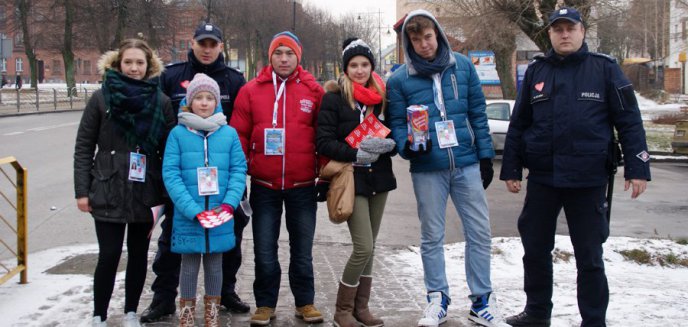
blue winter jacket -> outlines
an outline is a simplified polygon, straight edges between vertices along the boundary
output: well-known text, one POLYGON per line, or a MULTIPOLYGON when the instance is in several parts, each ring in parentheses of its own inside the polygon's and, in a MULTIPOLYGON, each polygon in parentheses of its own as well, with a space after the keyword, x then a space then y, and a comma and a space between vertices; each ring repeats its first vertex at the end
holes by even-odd
POLYGON ((643 125, 632 85, 624 75, 615 60, 605 55, 588 52, 588 46, 584 43, 579 51, 562 58, 550 50, 547 56, 537 58, 529 65, 515 105, 506 139, 500 180, 521 180, 523 167, 529 170, 528 180, 554 187, 580 188, 601 186, 607 184, 609 174, 610 152, 613 127, 618 131, 618 136, 623 149, 625 178, 650 180, 649 158, 643 125))
MULTIPOLYGON (((174 206, 172 245, 172 253, 219 253, 229 251, 235 246, 234 223, 233 219, 223 225, 210 229, 203 228, 195 216, 202 211, 215 208, 224 203, 236 209, 241 199, 245 189, 247 167, 245 157, 236 130, 228 125, 223 126, 211 133, 196 131, 179 123, 171 132, 168 138, 163 163, 163 180, 174 206), (217 167, 218 173, 219 195, 198 196, 197 168, 205 166, 205 149, 207 149, 208 167, 217 167), (203 145, 207 140, 207 148, 203 145)), ((222 112, 222 108, 219 104, 214 113, 222 112)))
POLYGON ((453 53, 456 62, 444 70, 441 76, 442 93, 447 113, 446 120, 453 121, 459 146, 440 149, 435 127, 435 123, 443 120, 434 99, 433 82, 432 77, 409 73, 409 68, 405 65, 399 68, 390 78, 387 84, 390 124, 399 154, 404 158, 409 159, 403 148, 408 138, 406 108, 412 105, 426 105, 429 109, 429 131, 432 142, 431 153, 411 158, 410 172, 424 172, 464 167, 477 163, 482 159, 494 157, 494 151, 485 112, 485 100, 475 68, 468 58, 458 53, 453 53))

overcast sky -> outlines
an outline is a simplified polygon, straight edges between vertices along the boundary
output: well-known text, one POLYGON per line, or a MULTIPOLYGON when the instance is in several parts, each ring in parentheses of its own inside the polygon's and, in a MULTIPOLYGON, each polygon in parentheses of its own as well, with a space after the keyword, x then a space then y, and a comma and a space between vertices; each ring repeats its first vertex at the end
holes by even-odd
MULTIPOLYGON (((373 19, 377 19, 377 13, 381 10, 381 24, 384 29, 389 29, 394 34, 391 28, 396 22, 396 0, 301 0, 303 6, 315 6, 331 12, 336 18, 343 14, 354 13, 361 13, 374 15, 373 19)), ((394 36, 386 37, 383 32, 383 46, 386 46, 394 42, 394 36)))

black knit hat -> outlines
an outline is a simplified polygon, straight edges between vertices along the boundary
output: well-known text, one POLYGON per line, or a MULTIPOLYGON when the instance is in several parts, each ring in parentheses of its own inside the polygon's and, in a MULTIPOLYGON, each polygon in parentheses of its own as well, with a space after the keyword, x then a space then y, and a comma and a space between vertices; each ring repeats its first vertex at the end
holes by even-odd
POLYGON ((368 58, 371 64, 373 70, 375 70, 375 59, 372 51, 370 47, 362 40, 354 37, 355 38, 349 38, 344 41, 342 48, 343 69, 345 72, 349 62, 353 57, 359 55, 364 56, 368 58))

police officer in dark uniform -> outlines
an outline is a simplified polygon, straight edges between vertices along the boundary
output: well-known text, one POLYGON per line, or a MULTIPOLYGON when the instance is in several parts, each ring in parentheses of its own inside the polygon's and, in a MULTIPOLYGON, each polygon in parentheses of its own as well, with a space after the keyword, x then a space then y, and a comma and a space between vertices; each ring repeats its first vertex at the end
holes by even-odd
MULTIPOLYGON (((230 121, 235 99, 240 89, 246 82, 242 73, 225 65, 223 54, 223 37, 222 32, 217 26, 203 23, 196 29, 187 61, 167 66, 161 77, 160 85, 164 93, 171 98, 173 108, 178 109, 181 101, 186 95, 186 86, 193 78, 196 73, 203 73, 211 77, 218 83, 221 93, 221 102, 225 116, 230 121)), ((170 245, 172 226, 173 205, 171 201, 167 201, 165 211, 165 218, 161 224, 162 232, 158 240, 158 249, 153 266, 156 278, 152 286, 154 294, 153 301, 141 317, 141 322, 152 322, 175 312, 177 291, 181 259, 180 255, 170 251, 170 245)), ((241 264, 241 243, 243 230, 249 221, 241 206, 234 212, 236 245, 232 251, 223 254, 223 280, 221 304, 231 311, 241 313, 247 313, 251 308, 239 298, 235 291, 236 275, 241 264)))
POLYGON ((609 167, 614 127, 623 146, 625 189, 632 188, 632 199, 643 193, 650 178, 649 160, 644 129, 632 86, 613 58, 590 52, 584 40, 585 28, 579 12, 572 8, 561 8, 553 12, 549 19, 548 33, 553 49, 544 56, 536 58, 529 66, 513 112, 506 140, 500 179, 505 181, 509 192, 520 192, 523 167, 529 171, 525 203, 518 221, 518 227, 524 249, 524 287, 527 297, 525 311, 506 319, 506 323, 515 326, 549 326, 552 308, 553 276, 552 257, 557 218, 563 206, 566 216, 577 265, 577 298, 583 326, 606 326, 605 320, 609 297, 609 292, 604 267, 602 246, 609 234, 605 193, 609 175, 609 167))

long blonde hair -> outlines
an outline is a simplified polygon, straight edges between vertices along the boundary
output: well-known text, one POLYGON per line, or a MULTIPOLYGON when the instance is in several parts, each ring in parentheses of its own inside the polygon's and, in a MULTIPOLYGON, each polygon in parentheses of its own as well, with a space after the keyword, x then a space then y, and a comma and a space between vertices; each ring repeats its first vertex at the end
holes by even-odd
MULTIPOLYGON (((354 90, 353 82, 346 73, 342 73, 339 78, 339 82, 341 89, 342 94, 346 101, 352 109, 352 110, 356 110, 356 101, 353 94, 354 90)), ((366 85, 372 85, 376 89, 378 93, 382 98, 381 114, 386 108, 387 101, 386 96, 385 90, 374 76, 375 72, 371 71, 370 77, 366 83, 366 85)))

